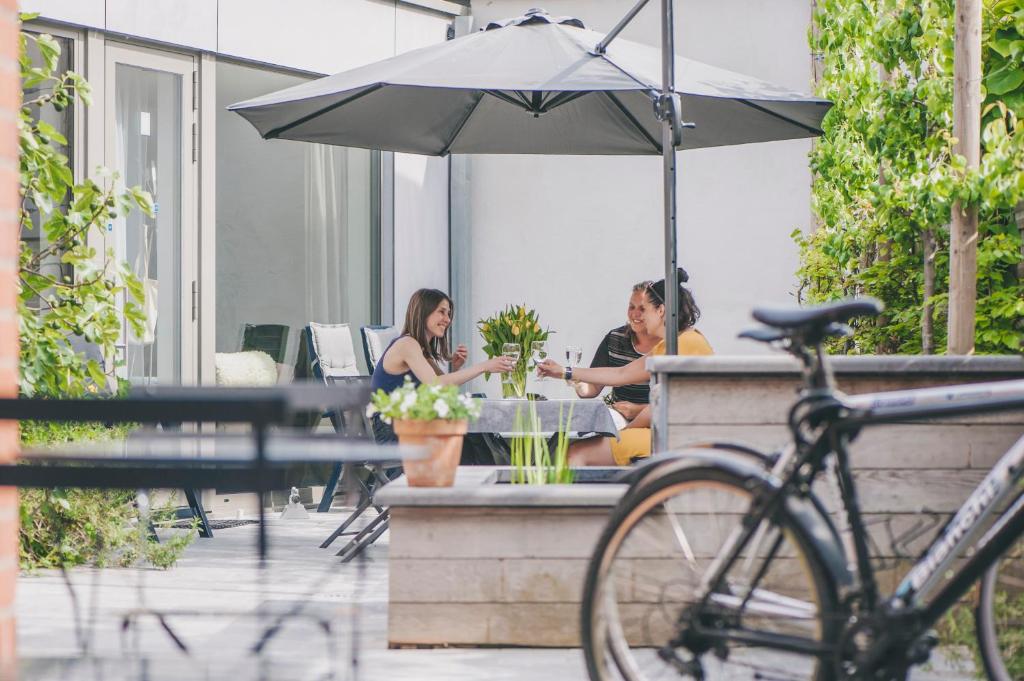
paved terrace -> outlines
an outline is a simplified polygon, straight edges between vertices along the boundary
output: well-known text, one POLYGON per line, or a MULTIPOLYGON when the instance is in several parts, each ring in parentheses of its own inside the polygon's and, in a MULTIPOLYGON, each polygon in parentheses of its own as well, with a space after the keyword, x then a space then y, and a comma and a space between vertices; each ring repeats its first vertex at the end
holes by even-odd
MULTIPOLYGON (((445 680, 452 681, 557 679, 563 681, 587 679, 580 651, 563 649, 430 649, 392 650, 386 649, 387 535, 368 551, 365 560, 341 565, 331 551, 316 548, 337 524, 339 514, 312 514, 308 520, 270 520, 271 555, 263 578, 258 570, 255 551, 256 527, 251 525, 216 531, 214 540, 197 539, 175 568, 165 571, 146 569, 76 569, 69 573, 79 601, 77 616, 60 571, 50 571, 20 577, 17 596, 18 641, 23 681, 148 681, 208 679, 307 681, 317 679, 445 680), (291 620, 267 648, 262 668, 248 651, 257 635, 254 614, 262 603, 266 611, 284 611, 304 602, 304 612, 316 617, 291 620), (185 656, 153 619, 144 619, 126 634, 121 629, 124 612, 139 608, 198 611, 201 615, 170 617, 167 622, 193 652, 185 656), (76 619, 92 631, 92 657, 84 659, 77 644, 76 619), (353 671, 353 625, 357 630, 358 665, 353 671), (333 629, 328 637, 315 620, 329 620, 333 629)), ((911 675, 914 681, 949 681, 972 678, 970 674, 943 662, 911 675)))

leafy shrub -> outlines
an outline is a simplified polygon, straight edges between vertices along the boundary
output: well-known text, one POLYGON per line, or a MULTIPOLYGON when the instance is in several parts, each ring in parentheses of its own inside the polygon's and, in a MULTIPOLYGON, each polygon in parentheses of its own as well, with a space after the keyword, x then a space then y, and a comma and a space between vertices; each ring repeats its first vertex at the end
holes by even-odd
MULTIPOLYGON (((140 526, 134 490, 56 489, 20 489, 19 559, 21 567, 28 570, 90 564, 127 566, 143 561, 160 568, 171 567, 194 538, 194 532, 178 533, 161 543, 151 536, 147 528, 140 526)), ((98 424, 65 424, 26 422, 21 425, 23 446, 39 446, 80 442, 97 442, 122 438, 128 433, 128 426, 111 428, 98 424)), ((167 506, 155 510, 149 515, 155 524, 172 516, 169 499, 167 506)))

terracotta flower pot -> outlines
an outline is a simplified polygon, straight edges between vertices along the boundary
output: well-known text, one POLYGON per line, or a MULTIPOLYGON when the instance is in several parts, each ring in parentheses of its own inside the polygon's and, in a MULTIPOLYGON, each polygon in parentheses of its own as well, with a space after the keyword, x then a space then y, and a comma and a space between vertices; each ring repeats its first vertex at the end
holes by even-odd
POLYGON ((415 460, 403 460, 404 471, 409 485, 417 487, 447 487, 452 485, 460 459, 463 440, 468 428, 467 420, 395 420, 392 426, 401 444, 426 447, 429 451, 428 458, 415 460))

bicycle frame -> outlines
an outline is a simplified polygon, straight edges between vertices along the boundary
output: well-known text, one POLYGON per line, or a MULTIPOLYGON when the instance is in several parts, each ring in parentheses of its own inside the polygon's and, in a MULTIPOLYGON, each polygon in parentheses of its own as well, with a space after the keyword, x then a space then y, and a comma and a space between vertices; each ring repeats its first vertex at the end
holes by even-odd
MULTIPOLYGON (((842 504, 843 519, 849 527, 853 546, 845 552, 856 563, 860 596, 867 611, 905 619, 899 628, 898 642, 914 641, 931 627, 945 611, 955 604, 1018 537, 1024 535, 1024 494, 1008 509, 979 541, 975 542, 990 515, 1014 493, 1024 477, 1024 435, 1005 453, 904 578, 894 595, 882 603, 878 594, 846 445, 863 427, 916 421, 938 417, 990 413, 1024 409, 1024 380, 846 396, 832 392, 826 364, 816 367, 817 378, 805 394, 816 398, 810 411, 822 428, 814 440, 789 449, 771 471, 782 478, 750 512, 750 522, 743 531, 730 538, 706 575, 702 607, 709 602, 763 522, 793 490, 808 486, 825 468, 825 462, 831 457, 842 504), (939 586, 943 575, 968 546, 974 546, 975 552, 945 585, 939 586), (804 464, 812 464, 809 475, 804 464)), ((832 652, 812 643, 764 632, 719 630, 699 632, 705 636, 773 648, 796 650, 818 656, 832 652)), ((867 659, 877 661, 893 648, 894 636, 881 636, 867 653, 867 659)), ((802 441, 794 424, 795 438, 802 441)))
MULTIPOLYGON (((1018 485, 1024 478, 1024 434, 998 461, 929 546, 900 583, 889 602, 893 610, 914 609, 919 611, 924 628, 929 627, 972 586, 1024 530, 1024 497, 1003 513, 993 527, 977 542, 987 519, 1018 490, 1018 485), (946 584, 940 587, 942 578, 957 557, 963 555, 969 546, 975 550, 968 560, 946 584)), ((846 408, 854 410, 852 415, 841 419, 831 426, 838 432, 851 434, 866 426, 912 421, 943 416, 957 416, 1024 409, 1024 381, 1005 381, 996 383, 956 386, 857 396, 840 400, 846 408), (869 409, 857 411, 861 405, 871 405, 869 409)), ((839 451, 841 466, 848 467, 848 455, 839 451)), ((855 502, 855 490, 844 496, 844 506, 849 496, 855 502)), ((854 532, 862 535, 865 529, 860 525, 854 532)))

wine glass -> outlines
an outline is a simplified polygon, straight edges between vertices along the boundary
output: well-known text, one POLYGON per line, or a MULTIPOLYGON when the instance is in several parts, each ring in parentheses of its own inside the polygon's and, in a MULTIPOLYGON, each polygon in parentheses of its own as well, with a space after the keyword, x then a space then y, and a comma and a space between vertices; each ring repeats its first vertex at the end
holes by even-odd
POLYGON ((574 369, 580 364, 582 357, 582 350, 581 346, 575 345, 570 345, 565 347, 566 361, 566 365, 574 369))
POLYGON ((516 365, 513 370, 502 375, 502 383, 513 383, 513 374, 516 370, 521 354, 521 346, 517 343, 506 343, 502 345, 502 355, 513 360, 513 363, 516 365))
MULTIPOLYGON (((547 357, 546 345, 544 341, 533 341, 531 344, 531 357, 535 368, 541 364, 547 357)), ((543 375, 537 379, 540 380, 544 380, 543 375)))

